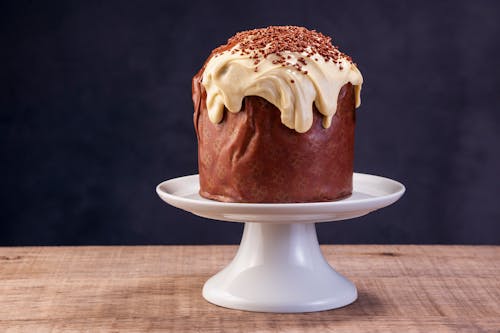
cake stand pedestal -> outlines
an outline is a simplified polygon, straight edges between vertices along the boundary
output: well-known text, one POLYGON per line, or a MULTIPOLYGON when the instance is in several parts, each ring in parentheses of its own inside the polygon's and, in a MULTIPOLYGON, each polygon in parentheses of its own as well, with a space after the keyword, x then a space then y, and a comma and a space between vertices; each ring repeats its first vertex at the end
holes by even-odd
POLYGON ((333 269, 322 255, 317 238, 315 226, 315 222, 338 221, 358 217, 393 203, 401 197, 405 190, 404 186, 396 181, 381 177, 363 174, 354 174, 353 183, 353 195, 346 199, 330 202, 279 204, 224 203, 201 198, 198 193, 199 187, 198 175, 189 176, 172 179, 158 185, 156 190, 160 197, 169 204, 206 218, 219 220, 245 223, 242 240, 236 255, 230 264, 207 281, 203 288, 203 297, 210 302, 224 307, 243 310, 265 312, 308 312, 332 309, 348 305, 357 299, 357 291, 355 285, 333 269))

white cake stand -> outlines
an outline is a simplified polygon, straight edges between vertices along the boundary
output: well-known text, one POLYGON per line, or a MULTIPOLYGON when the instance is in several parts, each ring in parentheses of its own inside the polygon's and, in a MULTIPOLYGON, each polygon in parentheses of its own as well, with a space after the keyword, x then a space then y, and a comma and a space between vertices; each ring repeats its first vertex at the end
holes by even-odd
POLYGON ((314 223, 349 219, 361 216, 394 203, 403 195, 405 188, 400 182, 377 176, 355 173, 353 181, 354 192, 352 196, 343 200, 331 202, 281 204, 226 203, 209 200, 199 196, 199 182, 198 175, 186 176, 165 181, 157 186, 156 191, 165 202, 199 216, 211 219, 245 223, 242 240, 238 252, 230 264, 206 282, 203 288, 203 297, 210 302, 224 307, 243 310, 265 312, 308 312, 332 309, 348 305, 357 299, 357 291, 355 285, 333 269, 322 255, 317 238, 314 223))

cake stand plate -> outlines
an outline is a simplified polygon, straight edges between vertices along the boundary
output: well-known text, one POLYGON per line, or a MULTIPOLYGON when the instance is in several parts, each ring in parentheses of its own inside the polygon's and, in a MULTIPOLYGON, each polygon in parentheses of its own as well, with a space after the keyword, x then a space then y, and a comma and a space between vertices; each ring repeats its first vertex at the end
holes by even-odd
POLYGON ((199 182, 198 175, 186 176, 165 181, 157 186, 156 191, 165 202, 199 216, 217 220, 245 223, 242 240, 236 255, 230 264, 206 282, 203 288, 203 297, 210 302, 224 307, 243 310, 266 312, 308 312, 332 309, 348 305, 357 299, 357 291, 355 285, 333 269, 322 255, 317 238, 315 226, 316 222, 336 221, 359 217, 394 203, 403 195, 405 188, 401 183, 384 177, 355 173, 353 179, 353 195, 340 201, 309 203, 263 204, 241 203, 224 203, 206 199, 199 196, 199 182))

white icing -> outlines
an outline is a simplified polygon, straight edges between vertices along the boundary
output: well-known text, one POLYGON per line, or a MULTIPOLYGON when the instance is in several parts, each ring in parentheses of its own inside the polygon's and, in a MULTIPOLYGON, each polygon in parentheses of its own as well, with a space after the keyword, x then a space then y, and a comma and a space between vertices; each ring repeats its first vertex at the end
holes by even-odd
POLYGON ((264 58, 256 65, 249 55, 243 55, 238 51, 230 52, 239 48, 239 44, 230 49, 212 57, 208 62, 203 74, 202 81, 207 93, 207 104, 209 119, 214 123, 218 123, 223 119, 224 106, 231 112, 237 113, 241 110, 243 98, 247 96, 260 96, 276 106, 281 112, 281 120, 284 125, 301 133, 308 131, 312 127, 313 117, 313 102, 323 117, 323 127, 328 128, 337 108, 337 101, 340 90, 347 83, 354 85, 356 103, 357 108, 360 104, 360 92, 363 79, 357 67, 342 56, 337 62, 325 61, 323 57, 317 54, 307 57, 307 53, 287 52, 280 52, 291 65, 285 66, 275 61, 280 59, 275 54, 271 54, 264 58), (297 63, 302 66, 302 72, 292 66, 297 63), (307 64, 303 65, 298 59, 304 58, 307 64))

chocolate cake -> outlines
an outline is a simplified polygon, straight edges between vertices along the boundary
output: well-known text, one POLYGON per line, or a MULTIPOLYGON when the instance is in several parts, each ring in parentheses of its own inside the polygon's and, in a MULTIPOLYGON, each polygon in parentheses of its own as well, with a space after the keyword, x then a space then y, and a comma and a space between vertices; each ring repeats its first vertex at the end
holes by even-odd
POLYGON ((227 44, 215 49, 192 81, 192 93, 194 105, 194 123, 198 141, 200 195, 210 199, 228 202, 271 203, 314 202, 337 200, 349 196, 352 190, 355 108, 359 106, 362 76, 350 57, 344 54, 331 44, 331 39, 318 32, 295 26, 277 26, 240 32, 228 40, 227 44))

